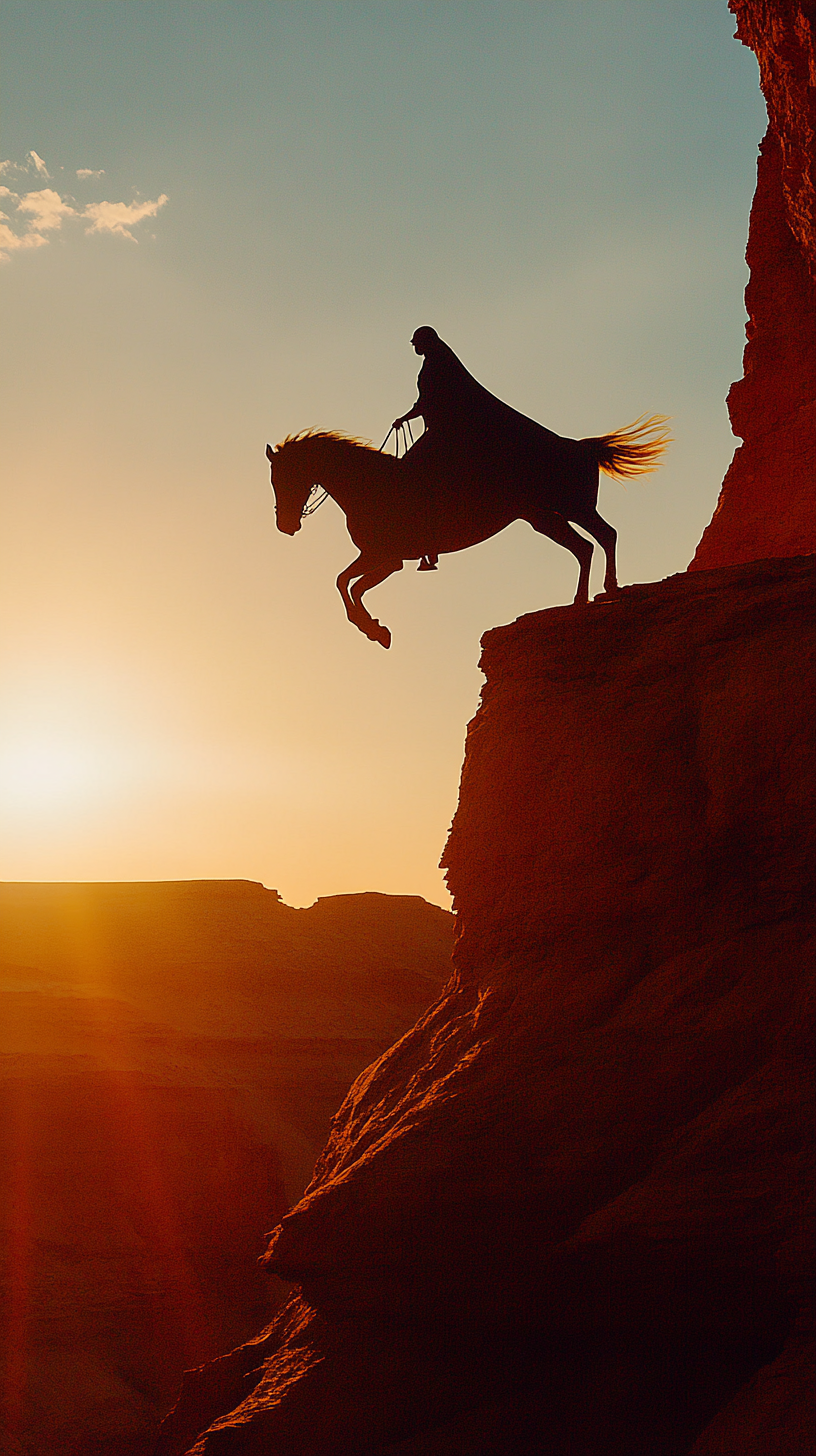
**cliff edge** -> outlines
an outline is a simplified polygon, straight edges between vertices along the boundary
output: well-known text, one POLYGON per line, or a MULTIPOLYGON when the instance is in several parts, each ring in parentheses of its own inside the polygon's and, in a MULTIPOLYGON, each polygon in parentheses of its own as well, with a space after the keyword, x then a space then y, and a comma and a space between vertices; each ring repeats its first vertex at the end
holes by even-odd
POLYGON ((795 559, 729 568, 624 590, 617 599, 536 614, 486 636, 484 701, 469 731, 460 800, 445 858, 460 920, 453 978, 435 1007, 357 1081, 340 1111, 310 1188, 273 1235, 268 1265, 299 1290, 259 1339, 192 1378, 158 1449, 169 1453, 320 1453, 616 1456, 805 1451, 804 1374, 812 1357, 805 1274, 812 1062, 805 969, 814 934, 807 899, 813 852, 811 708, 813 561, 795 559), (746 1421, 756 1444, 724 1444, 717 1430, 746 1421))
POLYGON ((742 439, 724 480, 718 505, 689 569, 695 571, 740 562, 816 551, 816 172, 816 8, 811 0, 732 0, 729 7, 737 18, 737 38, 756 52, 769 125, 761 144, 746 254, 751 276, 744 296, 748 317, 742 379, 733 384, 727 398, 733 433, 742 439))

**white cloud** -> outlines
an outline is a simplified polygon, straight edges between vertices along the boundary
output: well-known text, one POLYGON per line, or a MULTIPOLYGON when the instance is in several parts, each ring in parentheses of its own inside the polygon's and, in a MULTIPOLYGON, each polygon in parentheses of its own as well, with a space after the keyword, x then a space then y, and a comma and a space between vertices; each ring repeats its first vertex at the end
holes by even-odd
POLYGON ((5 221, 0 220, 0 261, 5 261, 13 251, 38 247, 46 244, 48 239, 38 232, 30 231, 21 235, 14 233, 5 221))
POLYGON ((145 218, 155 216, 158 211, 168 200, 167 194, 161 194, 158 199, 150 201, 127 203, 105 201, 89 205, 84 209, 83 216, 92 220, 92 226, 86 232, 107 232, 136 241, 130 228, 145 218))
POLYGON ((76 216, 75 209, 62 199, 58 193, 52 189, 48 188, 28 193, 19 198, 17 205, 19 211, 32 214, 31 229, 39 232, 59 229, 64 218, 76 216))
MULTIPOLYGON (((0 198, 4 205, 0 212, 0 262, 6 262, 12 252, 40 247, 49 241, 48 235, 58 232, 66 222, 82 219, 87 221, 86 234, 107 234, 137 241, 132 229, 144 219, 153 217, 169 201, 166 193, 153 200, 126 202, 106 201, 78 207, 74 197, 49 187, 23 192, 18 181, 15 186, 0 185, 0 198)), ((22 165, 10 160, 0 161, 0 176, 8 176, 10 180, 32 174, 51 179, 44 160, 32 149, 22 165)), ((75 175, 81 180, 98 179, 105 175, 104 169, 78 168, 75 175)))

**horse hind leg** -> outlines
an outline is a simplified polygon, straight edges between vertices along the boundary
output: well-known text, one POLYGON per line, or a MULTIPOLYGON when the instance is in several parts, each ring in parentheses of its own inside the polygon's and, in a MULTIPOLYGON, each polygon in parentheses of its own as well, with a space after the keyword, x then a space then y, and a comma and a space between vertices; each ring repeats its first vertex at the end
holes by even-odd
POLYGON ((604 581, 604 591, 611 594, 619 591, 616 566, 616 553, 617 531, 602 518, 595 507, 587 506, 581 510, 580 515, 575 515, 571 518, 597 540, 604 552, 606 561, 604 581))
POLYGON ((534 530, 548 537, 571 552, 576 558, 579 564, 579 580, 573 604, 588 604, 590 571, 594 549, 592 543, 575 531, 566 518, 555 512, 541 511, 527 517, 534 530))

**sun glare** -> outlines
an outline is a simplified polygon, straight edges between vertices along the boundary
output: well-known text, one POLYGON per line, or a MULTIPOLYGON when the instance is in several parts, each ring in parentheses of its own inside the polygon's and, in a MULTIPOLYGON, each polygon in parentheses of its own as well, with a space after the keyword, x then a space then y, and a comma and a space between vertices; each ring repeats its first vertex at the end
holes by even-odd
POLYGON ((0 795, 8 805, 29 808, 53 808, 71 805, 93 796, 110 785, 115 769, 110 752, 81 743, 44 738, 22 744, 9 745, 0 750, 0 795))

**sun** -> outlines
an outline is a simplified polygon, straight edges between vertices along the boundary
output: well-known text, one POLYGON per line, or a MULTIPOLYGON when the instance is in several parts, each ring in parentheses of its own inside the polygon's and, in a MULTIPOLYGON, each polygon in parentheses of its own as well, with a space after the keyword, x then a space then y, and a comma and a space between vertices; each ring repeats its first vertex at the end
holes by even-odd
POLYGON ((45 735, 25 741, 3 745, 0 749, 0 797, 10 808, 47 809, 73 806, 104 791, 110 785, 113 767, 110 750, 84 742, 45 735))

